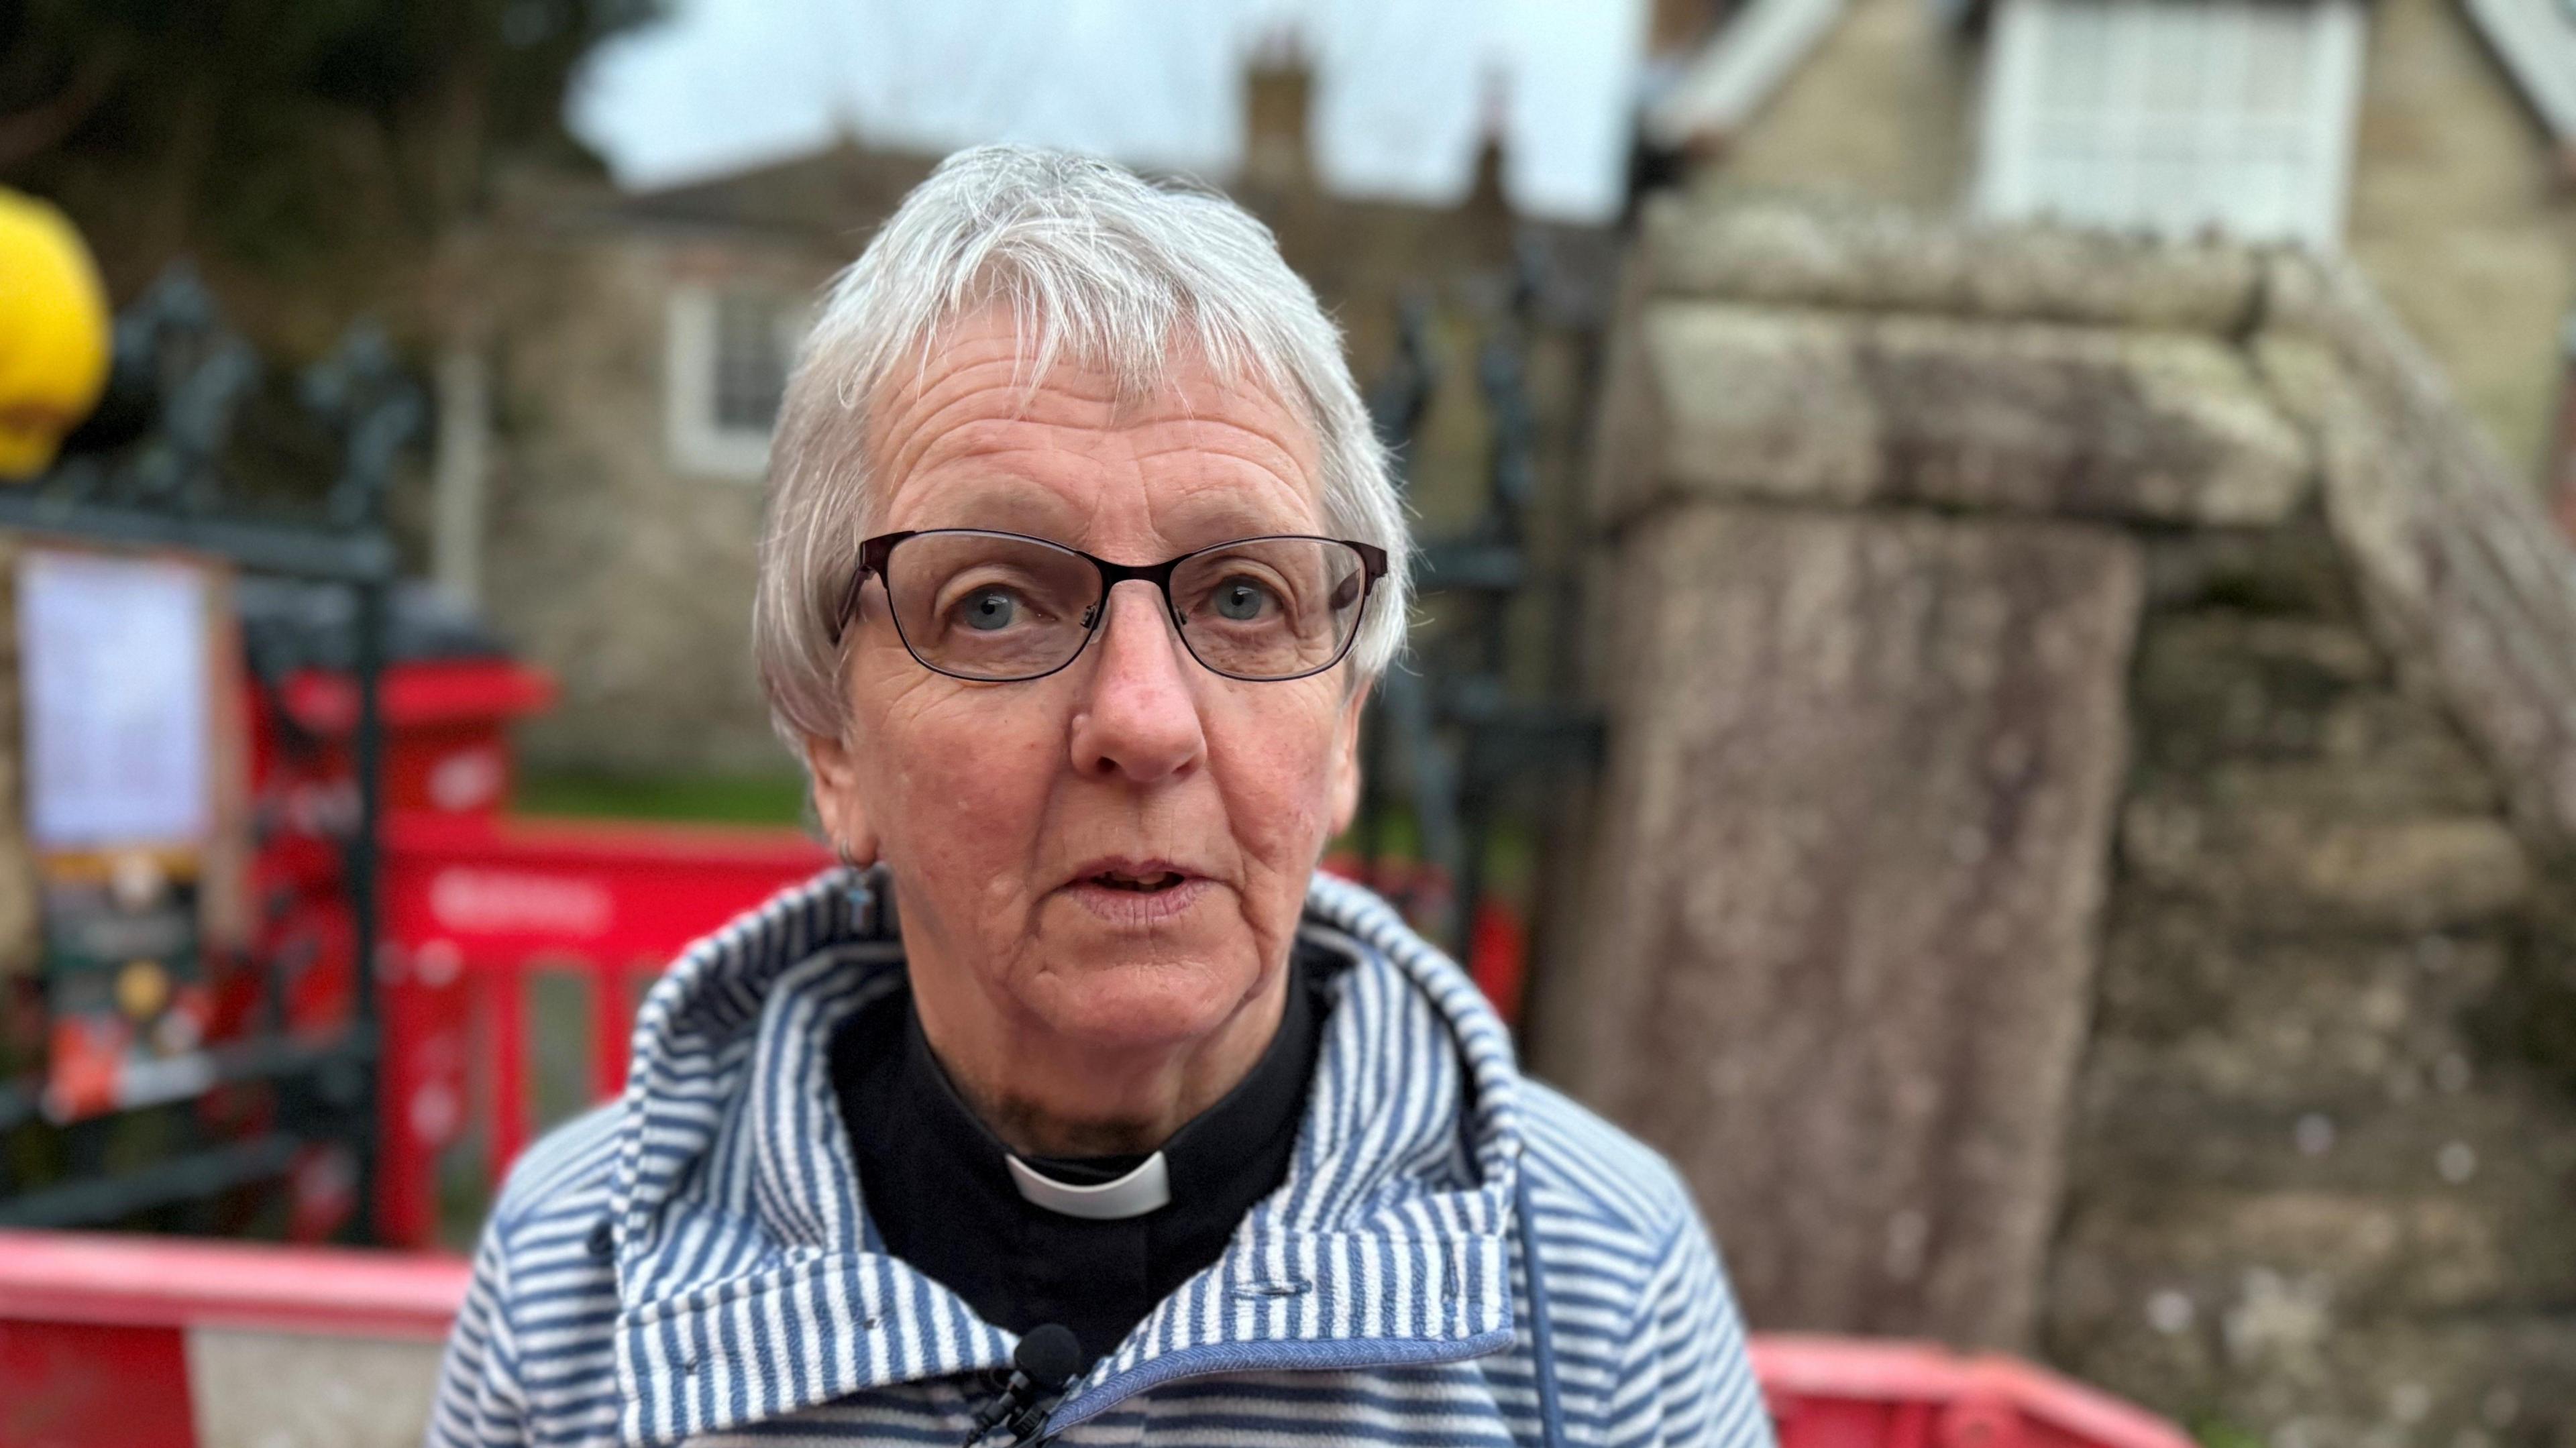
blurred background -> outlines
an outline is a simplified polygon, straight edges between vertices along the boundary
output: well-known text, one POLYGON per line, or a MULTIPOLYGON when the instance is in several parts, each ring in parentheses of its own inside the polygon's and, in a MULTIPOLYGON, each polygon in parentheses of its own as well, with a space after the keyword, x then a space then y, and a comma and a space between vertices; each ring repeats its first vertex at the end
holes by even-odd
MULTIPOLYGON (((826 862, 753 681, 746 630, 769 425, 817 290, 944 153, 990 140, 1068 147, 1221 188, 1266 221, 1340 322, 1426 544, 1414 652, 1371 705, 1363 818, 1327 863, 1394 896, 1515 1021, 1526 1061, 1675 1158, 1700 1194, 1755 1330, 2012 1353, 2175 1420, 2206 1445, 2576 1445, 2576 103, 2576 9, 2558 0, 1586 0, 0 0, 0 695, 0 1226, 457 1250, 532 1133, 618 1090, 636 994, 687 940, 826 862)), ((383 1311, 267 1325, 406 1340, 323 1353, 194 1326, 217 1296, 105 1308, 85 1239, 0 1235, 0 1443, 356 1441, 346 1413, 397 1421, 443 1319, 436 1255, 369 1260, 383 1311), (170 1423, 82 1437, 95 1366, 175 1362, 189 1330, 170 1423)), ((2161 1441, 1973 1436, 1985 1419, 1895 1415, 1857 1442, 2161 1441)), ((1792 1435, 1801 1391, 1764 1370, 1792 1435)))

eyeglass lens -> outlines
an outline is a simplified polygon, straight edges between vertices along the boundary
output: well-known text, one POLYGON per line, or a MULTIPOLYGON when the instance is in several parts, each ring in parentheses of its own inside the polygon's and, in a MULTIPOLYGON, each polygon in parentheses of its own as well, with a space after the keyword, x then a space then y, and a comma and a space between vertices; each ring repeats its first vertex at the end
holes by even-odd
MULTIPOLYGON (((886 561, 887 596, 904 642, 922 664, 970 680, 1005 681, 1032 678, 1060 669, 1082 650, 1105 603, 1102 575, 1086 556, 1040 540, 963 529, 918 533, 899 542, 886 561)), ((1355 633, 1367 592, 1364 559, 1348 545, 1318 538, 1262 538, 1227 544, 1188 556, 1171 572, 1168 601, 1184 643, 1204 667, 1246 680, 1281 680, 1315 672, 1337 661, 1355 633)))

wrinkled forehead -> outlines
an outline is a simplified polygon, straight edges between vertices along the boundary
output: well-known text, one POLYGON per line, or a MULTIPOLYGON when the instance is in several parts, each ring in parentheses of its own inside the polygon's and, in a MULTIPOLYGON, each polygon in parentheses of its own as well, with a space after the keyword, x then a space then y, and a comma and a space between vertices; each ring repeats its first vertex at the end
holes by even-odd
POLYGON ((925 337, 867 407, 861 441, 870 480, 870 527, 975 526, 977 505, 1022 494, 1053 495, 1066 510, 1081 511, 1104 479, 1149 480, 1160 502, 1241 518, 1241 526, 1305 532, 1321 527, 1325 517, 1321 449, 1311 408, 1297 392, 1241 356, 1223 355, 1183 328, 1154 348, 1109 349, 1076 328, 1057 328, 992 303, 960 314, 925 337))

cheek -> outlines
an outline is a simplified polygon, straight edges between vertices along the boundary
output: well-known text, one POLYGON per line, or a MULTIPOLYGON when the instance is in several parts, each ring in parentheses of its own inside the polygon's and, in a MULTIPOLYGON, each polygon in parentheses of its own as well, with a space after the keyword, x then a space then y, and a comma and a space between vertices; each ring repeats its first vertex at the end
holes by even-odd
MULTIPOLYGON (((1294 877, 1300 889, 1329 833, 1336 737, 1332 704, 1339 694, 1278 701, 1286 707, 1265 707, 1258 697, 1209 721, 1210 764, 1226 797, 1238 839, 1260 863, 1294 877)), ((1256 686, 1278 691, 1304 687, 1303 680, 1294 685, 1256 686)))
POLYGON ((968 689, 915 698, 885 712, 860 742, 869 750, 870 805, 889 857, 919 872, 953 878, 962 871, 987 887, 1007 883, 1016 873, 994 871, 994 863, 1024 854, 1046 817, 1047 797, 1062 754, 1059 728, 1029 709, 995 709, 968 689))

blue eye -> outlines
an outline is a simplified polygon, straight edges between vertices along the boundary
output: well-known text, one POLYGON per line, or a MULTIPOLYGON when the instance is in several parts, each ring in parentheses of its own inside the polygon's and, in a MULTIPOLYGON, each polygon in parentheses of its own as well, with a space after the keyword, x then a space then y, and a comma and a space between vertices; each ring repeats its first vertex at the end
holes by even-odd
POLYGON ((1212 603, 1217 615, 1230 621, 1247 622, 1259 618, 1272 596, 1267 588, 1249 580, 1238 578, 1221 583, 1213 594, 1212 603))
POLYGON ((1018 603, 1013 595, 1001 589, 988 588, 976 591, 961 602, 959 613, 964 626, 975 631, 996 631, 1008 627, 1016 618, 1018 603))

